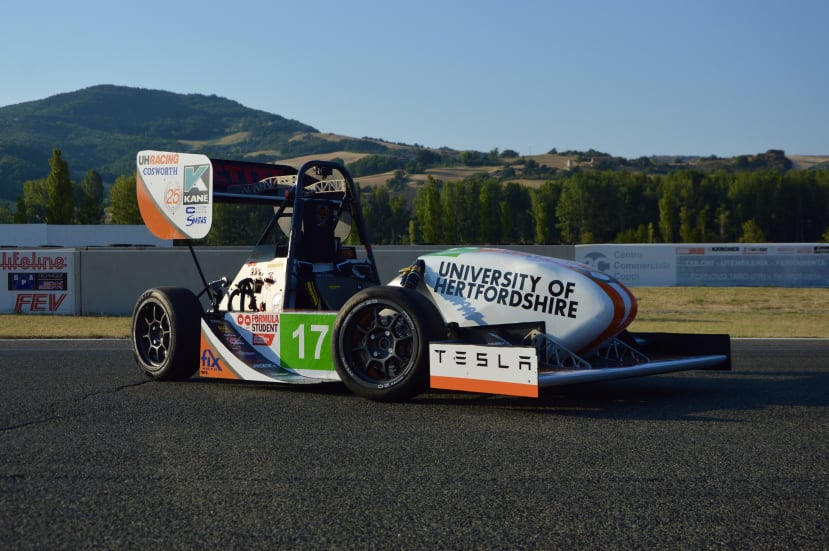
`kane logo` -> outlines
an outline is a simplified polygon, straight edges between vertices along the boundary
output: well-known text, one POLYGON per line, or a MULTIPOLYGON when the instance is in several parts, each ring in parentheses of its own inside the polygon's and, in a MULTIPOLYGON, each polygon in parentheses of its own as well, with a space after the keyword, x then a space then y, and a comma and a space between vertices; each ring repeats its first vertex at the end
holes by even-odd
POLYGON ((210 165, 200 165, 196 166, 184 166, 184 187, 183 202, 185 205, 196 204, 205 204, 209 203, 210 193, 209 185, 210 179, 210 165))

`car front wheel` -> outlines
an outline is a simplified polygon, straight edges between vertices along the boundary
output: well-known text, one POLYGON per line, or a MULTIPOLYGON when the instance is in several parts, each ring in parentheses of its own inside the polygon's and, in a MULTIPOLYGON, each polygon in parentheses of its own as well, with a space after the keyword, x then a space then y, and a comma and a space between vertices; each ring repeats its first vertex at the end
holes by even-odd
POLYGON ((200 326, 202 307, 197 297, 190 290, 182 288, 154 288, 146 291, 139 297, 133 312, 131 330, 131 341, 133 353, 139 368, 148 376, 157 380, 181 380, 192 376, 198 369, 200 326))
POLYGON ((429 387, 429 341, 445 339, 445 326, 437 309, 426 297, 413 290, 391 286, 375 286, 360 291, 345 303, 334 324, 332 347, 335 367, 344 384, 357 395, 378 401, 402 401, 424 392, 429 387))

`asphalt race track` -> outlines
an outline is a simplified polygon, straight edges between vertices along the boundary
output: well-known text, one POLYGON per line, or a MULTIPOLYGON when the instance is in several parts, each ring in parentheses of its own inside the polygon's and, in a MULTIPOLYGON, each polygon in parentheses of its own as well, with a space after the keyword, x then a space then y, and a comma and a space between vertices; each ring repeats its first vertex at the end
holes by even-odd
POLYGON ((148 382, 134 365, 127 340, 0 342, 0 539, 4 549, 367 548, 549 549, 558 548, 827 549, 826 526, 829 512, 829 340, 734 340, 734 372, 692 372, 547 390, 540 400, 431 392, 404 405, 375 403, 352 396, 340 384, 287 387, 194 380, 178 383, 148 382))

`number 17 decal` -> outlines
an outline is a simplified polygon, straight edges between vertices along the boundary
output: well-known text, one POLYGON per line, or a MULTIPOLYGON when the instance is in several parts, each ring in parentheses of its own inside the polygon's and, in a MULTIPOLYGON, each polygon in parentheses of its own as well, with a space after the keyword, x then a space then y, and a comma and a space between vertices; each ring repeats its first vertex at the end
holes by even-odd
MULTIPOLYGON (((317 334, 316 344, 314 350, 313 360, 319 360, 321 357, 322 346, 329 331, 329 325, 312 324, 310 327, 310 331, 317 334)), ((298 353, 299 359, 305 359, 305 339, 306 329, 305 324, 300 324, 292 334, 293 338, 299 342, 299 348, 298 353)))
POLYGON ((280 317, 280 360, 282 365, 290 369, 334 370, 331 352, 331 332, 336 316, 335 312, 327 313, 283 312, 280 317))

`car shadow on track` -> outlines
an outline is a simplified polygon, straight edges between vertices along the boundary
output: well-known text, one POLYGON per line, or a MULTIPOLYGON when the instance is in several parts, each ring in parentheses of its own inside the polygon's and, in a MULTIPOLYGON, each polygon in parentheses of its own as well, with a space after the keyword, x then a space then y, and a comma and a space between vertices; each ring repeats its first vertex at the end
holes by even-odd
POLYGON ((742 371, 738 372, 693 372, 555 387, 542 389, 539 399, 483 395, 470 395, 458 393, 432 392, 419 397, 416 401, 423 404, 450 404, 507 408, 535 413, 594 418, 690 420, 739 422, 739 414, 735 417, 734 412, 764 409, 771 406, 793 406, 823 408, 829 406, 829 371, 803 371, 778 373, 742 371))
POLYGON ((229 380, 210 378, 202 378, 197 376, 182 382, 189 384, 195 384, 204 385, 208 387, 237 387, 252 389, 258 389, 277 392, 308 393, 313 395, 350 396, 356 397, 341 382, 329 382, 298 384, 277 383, 235 380, 229 380))
MULTIPOLYGON (((435 390, 431 390, 401 405, 412 407, 449 406, 460 408, 481 407, 501 410, 506 409, 536 414, 548 414, 589 418, 690 420, 740 422, 740 416, 734 412, 758 410, 772 406, 792 406, 822 408, 829 406, 829 370, 793 371, 695 371, 611 381, 543 388, 538 399, 435 390)), ((212 386, 236 387, 234 393, 242 388, 290 393, 295 396, 304 394, 373 403, 352 394, 342 383, 284 385, 194 378, 185 383, 212 386)), ((390 404, 376 403, 381 408, 390 404)))

